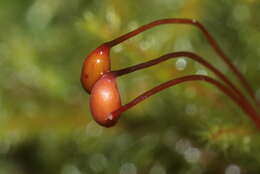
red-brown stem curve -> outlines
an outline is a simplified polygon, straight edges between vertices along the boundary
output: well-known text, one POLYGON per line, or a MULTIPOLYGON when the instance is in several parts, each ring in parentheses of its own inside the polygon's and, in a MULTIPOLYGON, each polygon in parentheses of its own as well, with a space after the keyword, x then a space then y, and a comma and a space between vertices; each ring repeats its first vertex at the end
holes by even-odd
POLYGON ((119 118, 122 113, 151 96, 163 90, 181 83, 191 81, 204 81, 209 83, 215 86, 224 93, 232 99, 234 103, 236 103, 252 120, 255 124, 257 128, 260 128, 260 119, 257 113, 250 109, 246 103, 242 102, 240 98, 229 88, 220 82, 209 77, 204 75, 188 75, 190 76, 185 76, 168 81, 157 86, 145 92, 134 99, 128 103, 122 106, 117 110, 111 113, 110 113, 109 117, 115 119, 119 118))
POLYGON ((167 19, 163 19, 157 20, 142 26, 130 32, 120 36, 113 40, 105 43, 106 46, 112 47, 130 38, 156 26, 166 24, 187 24, 192 25, 200 29, 201 31, 205 36, 210 45, 220 57, 227 65, 230 68, 240 81, 243 87, 245 88, 249 95, 252 99, 257 105, 260 105, 260 102, 258 102, 254 94, 254 92, 252 88, 246 79, 243 75, 234 65, 231 61, 222 50, 216 41, 208 31, 201 23, 196 20, 192 19, 180 18, 165 18, 167 19))
POLYGON ((175 52, 166 54, 162 56, 143 63, 135 65, 122 69, 114 71, 113 72, 116 76, 120 76, 139 70, 150 67, 157 64, 161 63, 161 62, 180 57, 184 57, 183 56, 191 59, 201 64, 210 70, 218 77, 222 80, 237 94, 240 99, 241 97, 242 102, 247 102, 254 111, 255 109, 250 103, 250 102, 234 84, 221 72, 211 64, 208 62, 202 57, 194 53, 185 51, 180 51, 182 52, 175 52))

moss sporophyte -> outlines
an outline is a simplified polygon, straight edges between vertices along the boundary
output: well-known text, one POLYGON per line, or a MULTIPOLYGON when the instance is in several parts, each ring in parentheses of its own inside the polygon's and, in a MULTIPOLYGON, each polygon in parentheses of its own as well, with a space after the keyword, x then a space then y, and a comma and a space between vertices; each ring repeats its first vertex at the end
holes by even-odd
POLYGON ((244 76, 242 74, 233 64, 230 60, 224 53, 215 40, 202 24, 193 19, 169 18, 171 19, 165 19, 157 20, 142 26, 111 41, 104 43, 89 54, 84 61, 81 74, 81 82, 83 87, 90 95, 90 109, 93 117, 96 122, 103 126, 108 127, 115 125, 122 113, 151 96, 165 89, 184 82, 193 81, 203 81, 211 84, 215 86, 236 103, 255 124, 257 128, 260 128, 260 118, 256 108, 259 104, 255 97, 254 92, 244 76), (217 68, 202 57, 194 53, 185 51, 168 53, 152 60, 119 70, 111 70, 109 52, 110 54, 110 49, 126 40, 131 38, 147 30, 163 24, 187 24, 195 26, 204 34, 209 44, 228 67, 236 76, 240 80, 241 84, 252 100, 252 102, 244 95, 238 87, 233 84, 233 82, 217 68), (128 103, 123 105, 121 104, 120 93, 117 86, 117 78, 124 75, 146 68, 153 66, 170 59, 178 58, 183 56, 193 60, 204 66, 214 73, 220 80, 216 80, 205 75, 190 75, 170 80, 155 87, 145 92, 128 103))

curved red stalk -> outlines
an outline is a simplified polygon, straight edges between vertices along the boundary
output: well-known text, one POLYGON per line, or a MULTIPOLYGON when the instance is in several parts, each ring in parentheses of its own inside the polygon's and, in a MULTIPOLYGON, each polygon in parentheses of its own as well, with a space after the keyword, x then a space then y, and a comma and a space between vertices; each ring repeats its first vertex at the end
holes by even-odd
POLYGON ((205 81, 215 86, 220 90, 223 92, 233 100, 255 123, 257 128, 260 128, 260 119, 257 113, 249 107, 248 103, 242 101, 231 89, 227 87, 223 84, 218 81, 211 78, 207 76, 201 75, 188 75, 190 76, 186 76, 171 80, 161 84, 145 92, 130 102, 124 105, 117 110, 111 113, 108 117, 112 119, 118 119, 122 113, 151 96, 163 90, 173 86, 184 82, 193 81, 205 81))
POLYGON ((256 104, 259 104, 254 94, 253 90, 249 84, 246 79, 242 74, 234 65, 230 60, 224 53, 215 40, 202 24, 197 21, 193 19, 177 18, 168 18, 170 19, 165 19, 157 20, 142 26, 136 29, 117 38, 111 41, 105 43, 107 46, 112 47, 128 39, 145 31, 146 30, 150 29, 159 25, 166 24, 189 24, 195 26, 200 29, 205 36, 207 40, 211 46, 220 57, 228 66, 233 72, 237 77, 250 96, 256 104))
POLYGON ((221 72, 211 64, 204 59, 200 56, 194 53, 190 52, 182 51, 183 52, 179 52, 169 53, 164 55, 158 58, 139 64, 129 67, 119 70, 113 71, 113 73, 117 76, 121 76, 138 70, 150 67, 151 66, 155 65, 167 60, 176 58, 184 56, 188 58, 192 59, 197 62, 203 65, 213 72, 214 74, 226 83, 229 87, 233 89, 236 94, 237 94, 240 99, 241 97, 242 102, 247 102, 253 110, 255 110, 248 100, 247 99, 235 85, 221 72))

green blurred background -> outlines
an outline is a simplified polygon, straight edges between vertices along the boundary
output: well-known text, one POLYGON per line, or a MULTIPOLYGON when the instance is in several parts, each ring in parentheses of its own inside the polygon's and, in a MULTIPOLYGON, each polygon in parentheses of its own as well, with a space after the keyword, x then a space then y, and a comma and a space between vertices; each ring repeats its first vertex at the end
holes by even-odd
MULTIPOLYGON (((255 91, 256 97, 260 98, 260 82, 259 78, 260 68, 260 1, 254 0, 89 0, 0 0, 0 152, 0 174, 85 174, 98 173, 139 174, 143 173, 154 174, 198 174, 202 173, 221 174, 260 173, 260 137, 253 124, 243 112, 228 98, 211 85, 199 82, 183 84, 164 91, 125 113, 114 128, 102 128, 91 119, 88 102, 89 97, 82 88, 79 80, 82 62, 88 53, 103 42, 108 41, 143 24, 162 18, 176 17, 197 19, 202 22, 218 42, 226 53, 247 78, 255 91)), ((172 51, 193 51, 204 57, 216 66, 238 85, 237 80, 225 65, 220 61, 199 30, 192 26, 178 25, 165 25, 148 31, 114 48, 111 53, 113 70, 140 63, 172 51)), ((214 77, 207 69, 188 59, 181 58, 163 63, 158 66, 122 77, 118 81, 123 103, 129 101, 146 90, 167 80, 189 74, 207 74, 214 77)))

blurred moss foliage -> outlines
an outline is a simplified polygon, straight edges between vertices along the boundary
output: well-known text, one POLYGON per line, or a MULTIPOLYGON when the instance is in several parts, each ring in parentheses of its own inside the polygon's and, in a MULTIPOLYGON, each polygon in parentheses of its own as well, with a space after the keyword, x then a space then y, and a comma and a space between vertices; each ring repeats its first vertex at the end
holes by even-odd
MULTIPOLYGON (((0 94, 0 173, 20 174, 43 173, 81 174, 86 173, 116 173, 125 174, 146 173, 155 174, 178 173, 182 174, 217 173, 237 174, 242 173, 256 173, 260 171, 260 137, 253 124, 239 108, 214 87, 201 82, 189 83, 171 88, 153 97, 125 113, 117 125, 111 129, 102 128, 92 121, 88 106, 88 96, 81 87, 79 80, 81 65, 86 54, 103 42, 114 38, 141 25, 157 19, 170 17, 195 18, 202 22, 213 35, 226 53, 245 75, 256 91, 256 95, 260 98, 260 83, 259 79, 260 65, 259 59, 260 55, 259 43, 260 39, 260 3, 256 0, 221 0, 217 1, 203 0, 99 0, 22 0, 0 0, 0 79, 1 83, 0 94)), ((113 70, 140 63, 172 51, 193 51, 206 58, 236 82, 236 78, 217 57, 200 32, 192 26, 178 25, 165 25, 146 32, 114 48, 111 54, 113 70)), ((129 101, 146 90, 167 80, 188 74, 200 73, 214 76, 207 69, 187 59, 169 61, 152 68, 131 74, 118 80, 123 102, 129 101)))

